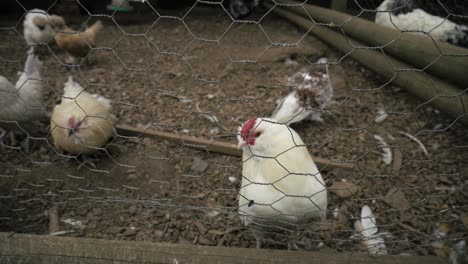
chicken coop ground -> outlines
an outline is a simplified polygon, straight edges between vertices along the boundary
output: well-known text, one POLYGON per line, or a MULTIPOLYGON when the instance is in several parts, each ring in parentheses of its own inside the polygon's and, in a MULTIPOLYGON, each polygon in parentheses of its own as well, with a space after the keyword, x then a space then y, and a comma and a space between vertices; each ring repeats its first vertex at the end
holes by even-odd
MULTIPOLYGON (((275 108, 277 100, 288 93, 287 77, 324 56, 329 58, 333 86, 335 90, 334 102, 323 116, 324 123, 306 122, 292 126, 302 137, 313 155, 335 160, 353 162, 357 167, 352 170, 338 169, 322 171, 328 187, 336 181, 348 181, 360 186, 360 191, 345 199, 330 193, 327 220, 320 228, 305 232, 296 239, 307 249, 312 249, 324 242, 320 250, 363 251, 358 241, 349 239, 354 232, 352 224, 359 217, 362 206, 368 204, 375 214, 379 230, 391 234, 385 241, 391 254, 407 254, 425 255, 438 253, 431 245, 433 234, 439 223, 448 223, 450 227, 448 238, 461 238, 467 231, 467 138, 463 127, 451 118, 394 86, 354 61, 339 54, 314 37, 271 14, 266 16, 259 24, 235 24, 229 27, 228 18, 210 9, 194 9, 184 21, 187 26, 175 19, 161 19, 156 23, 119 25, 127 33, 147 33, 146 37, 125 35, 116 25, 104 19, 105 29, 98 35, 97 47, 84 65, 72 72, 60 63, 65 55, 54 46, 40 48, 49 111, 58 102, 68 75, 73 75, 88 91, 101 94, 113 100, 114 110, 120 123, 143 127, 149 125, 158 130, 235 142, 236 127, 252 116, 269 116, 275 108), (391 165, 384 164, 376 133, 390 145, 394 155, 391 165), (427 147, 429 153, 425 156, 418 144, 403 135, 401 131, 414 135, 427 147), (374 122, 379 108, 390 114, 381 124, 374 122), (271 45, 270 41, 299 44, 295 47, 271 45), (194 39, 191 33, 200 38, 222 39, 217 43, 194 39)), ((44 234, 49 233, 49 211, 56 205, 61 229, 68 236, 80 236, 106 239, 152 241, 235 247, 255 247, 255 240, 249 231, 242 227, 236 211, 237 183, 228 180, 241 177, 241 158, 192 149, 184 145, 146 138, 127 138, 116 136, 107 146, 107 153, 101 153, 94 157, 95 169, 85 165, 78 169, 81 160, 66 157, 55 150, 50 141, 47 123, 37 127, 29 154, 17 148, 24 138, 21 134, 4 138, 0 166, 0 232, 10 232, 44 234)), ((0 73, 15 82, 27 49, 21 36, 11 30, 2 30, 0 45, 0 73)), ((267 248, 285 248, 285 236, 265 244, 267 248)))

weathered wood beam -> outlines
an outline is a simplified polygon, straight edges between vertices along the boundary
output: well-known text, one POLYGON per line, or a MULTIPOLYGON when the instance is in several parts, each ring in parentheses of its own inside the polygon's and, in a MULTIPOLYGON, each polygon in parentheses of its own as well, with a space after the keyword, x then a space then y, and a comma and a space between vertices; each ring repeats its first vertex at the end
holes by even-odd
POLYGON ((0 233, 0 263, 28 263, 43 264, 80 263, 93 264, 134 263, 201 264, 253 264, 292 263, 296 264, 325 263, 344 264, 353 263, 368 264, 372 263, 387 264, 414 264, 418 263, 433 264, 440 264, 448 262, 442 258, 431 256, 375 256, 357 253, 291 251, 281 250, 251 249, 219 247, 211 247, 175 244, 156 243, 136 241, 124 241, 69 237, 62 237, 18 234, 0 233))

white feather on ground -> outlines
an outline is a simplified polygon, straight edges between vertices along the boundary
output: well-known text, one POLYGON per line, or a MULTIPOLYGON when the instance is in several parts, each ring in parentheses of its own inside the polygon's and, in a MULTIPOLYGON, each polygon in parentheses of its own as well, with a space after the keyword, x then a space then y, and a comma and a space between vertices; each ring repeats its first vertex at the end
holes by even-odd
POLYGON ((374 121, 377 123, 381 123, 388 118, 389 115, 388 114, 384 109, 379 108, 378 110, 377 108, 377 115, 374 121))
POLYGON ((466 242, 465 240, 461 240, 455 244, 453 248, 451 248, 449 258, 449 263, 452 264, 464 264, 468 263, 468 254, 466 246, 466 242))
POLYGON ((378 140, 380 144, 379 147, 382 151, 382 157, 385 164, 388 165, 392 163, 393 157, 391 149, 389 146, 383 139, 380 135, 373 135, 374 139, 378 140))
POLYGON ((418 139, 414 136, 410 134, 403 131, 400 131, 399 133, 406 136, 407 137, 418 144, 426 156, 428 155, 428 152, 424 144, 418 139))
POLYGON ((371 210, 367 205, 362 207, 360 220, 358 220, 354 223, 354 227, 361 239, 361 244, 365 246, 368 250, 370 254, 377 255, 387 255, 388 253, 387 249, 385 245, 384 237, 389 235, 386 233, 378 233, 378 229, 376 223, 376 219, 371 210))
POLYGON ((288 84, 293 90, 281 100, 277 107, 272 114, 271 118, 281 123, 290 124, 302 121, 306 119, 322 122, 321 113, 331 101, 333 96, 333 88, 331 84, 328 66, 328 58, 321 58, 316 63, 316 64, 307 69, 303 69, 292 76, 288 78, 288 84))

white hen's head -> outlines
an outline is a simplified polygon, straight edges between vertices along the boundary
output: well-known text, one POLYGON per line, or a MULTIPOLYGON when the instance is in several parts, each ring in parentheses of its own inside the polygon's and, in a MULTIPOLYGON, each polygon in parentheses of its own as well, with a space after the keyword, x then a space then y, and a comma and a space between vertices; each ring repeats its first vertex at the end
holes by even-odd
POLYGON ((238 140, 238 148, 251 149, 249 150, 257 155, 266 156, 277 155, 273 154, 276 145, 282 145, 281 141, 286 137, 291 137, 290 131, 286 125, 278 123, 272 119, 264 118, 251 118, 239 129, 238 140))

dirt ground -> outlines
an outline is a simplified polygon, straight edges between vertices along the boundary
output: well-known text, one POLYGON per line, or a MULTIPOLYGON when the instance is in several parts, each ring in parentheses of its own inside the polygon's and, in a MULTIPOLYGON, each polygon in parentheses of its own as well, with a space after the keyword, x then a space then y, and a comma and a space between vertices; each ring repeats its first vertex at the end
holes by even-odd
MULTIPOLYGON (((183 21, 164 17, 154 23, 116 25, 104 17, 105 28, 97 40, 97 49, 90 54, 88 61, 77 70, 71 71, 61 64, 64 54, 54 45, 40 48, 46 91, 46 107, 49 111, 59 99, 67 76, 72 75, 90 92, 101 94, 113 100, 114 111, 120 123, 136 126, 150 126, 158 130, 235 142, 237 127, 244 121, 254 116, 269 116, 276 107, 276 101, 288 93, 287 77, 322 57, 329 58, 332 82, 335 91, 334 102, 323 116, 324 122, 305 122, 292 126, 301 136, 313 155, 333 160, 353 163, 357 167, 352 170, 338 169, 322 171, 327 185, 344 180, 355 183, 361 191, 349 198, 340 198, 330 192, 327 220, 318 230, 303 232, 298 240, 310 250, 323 241, 320 250, 363 251, 358 241, 352 240, 353 225, 363 205, 369 205, 375 214, 380 231, 390 233, 386 245, 391 254, 437 254, 431 244, 435 238, 433 233, 441 222, 450 225, 449 239, 456 241, 467 234, 467 169, 468 139, 461 123, 394 86, 351 59, 344 57, 317 39, 269 13, 259 24, 230 24, 229 18, 217 9, 194 9, 183 21), (382 136, 392 148, 395 160, 389 165, 385 165, 374 134, 382 136), (399 132, 413 134, 427 147, 428 155, 424 154, 419 145, 399 132), (374 122, 379 108, 390 114, 382 123, 374 122), (296 46, 271 45, 271 41, 285 43, 300 43, 296 46), (210 115, 220 120, 216 124, 211 122, 210 115), (398 195, 390 196, 396 190, 398 195)), ((70 236, 238 247, 255 247, 255 238, 240 223, 236 209, 237 183, 229 181, 229 177, 241 178, 241 158, 195 150, 183 145, 145 138, 126 138, 119 135, 107 145, 107 153, 100 153, 96 159, 96 170, 83 165, 79 170, 80 160, 58 154, 48 136, 48 124, 42 124, 35 133, 30 153, 24 153, 18 147, 24 138, 20 133, 15 139, 5 138, 1 151, 0 170, 0 232, 49 234, 49 210, 57 205, 61 230, 70 236)), ((15 82, 24 60, 26 47, 20 35, 12 30, 3 30, 0 41, 0 73, 15 82)), ((286 248, 287 236, 265 244, 266 248, 286 248)))

